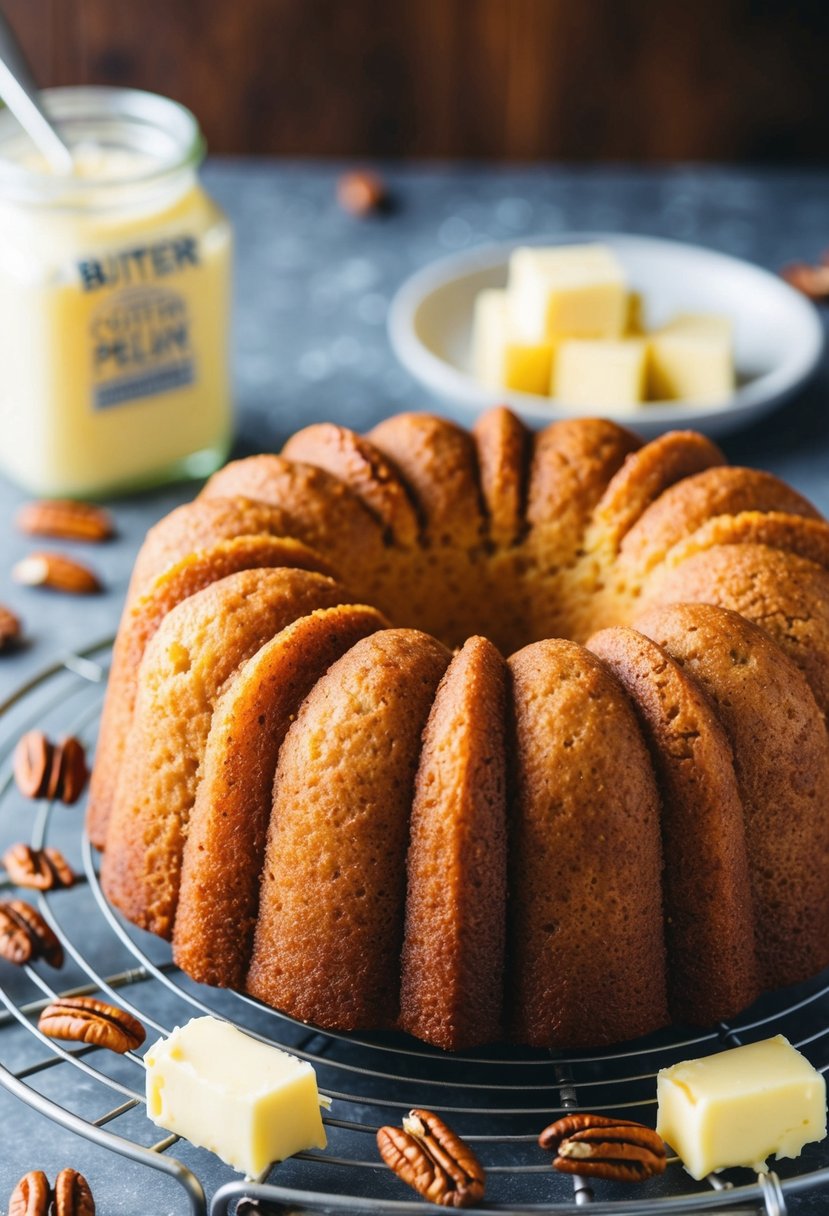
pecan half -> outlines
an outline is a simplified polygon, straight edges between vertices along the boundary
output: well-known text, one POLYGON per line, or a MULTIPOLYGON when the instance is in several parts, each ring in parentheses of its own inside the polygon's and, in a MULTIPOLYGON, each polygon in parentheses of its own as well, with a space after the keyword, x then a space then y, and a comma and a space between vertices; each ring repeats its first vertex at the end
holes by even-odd
POLYGON ((13 770, 16 784, 21 793, 28 798, 37 798, 43 796, 47 787, 54 748, 42 731, 32 730, 22 736, 15 749, 13 761, 13 770))
POLYGON ((781 275, 790 285, 800 291, 810 299, 814 301, 824 301, 829 300, 829 265, 824 261, 821 265, 814 266, 803 263, 794 264, 783 268, 781 275))
POLYGON ((143 1025, 130 1014, 101 1000, 89 997, 55 998, 40 1014, 38 1028, 49 1037, 87 1043, 121 1053, 138 1048, 144 1041, 146 1034, 143 1025))
POLYGON ((655 1131, 638 1122, 590 1114, 574 1114, 558 1120, 543 1130, 538 1139, 540 1147, 555 1152, 553 1167, 562 1172, 622 1181, 637 1182, 665 1171, 666 1147, 655 1131))
POLYGON ((18 562, 12 569, 12 576, 15 581, 26 586, 43 587, 72 594, 84 595, 96 593, 101 590, 101 583, 97 576, 90 568, 75 560, 61 554, 44 552, 35 552, 18 562))
POLYGON ((61 944, 45 920, 34 907, 22 900, 14 899, 0 902, 0 957, 17 965, 22 965, 42 959, 55 969, 62 966, 64 956, 61 944))
POLYGON ((377 1134, 378 1148, 385 1163, 405 1182, 428 1200, 440 1206, 469 1207, 483 1199, 485 1182, 484 1171, 473 1150, 434 1113, 414 1108, 403 1120, 403 1128, 387 1126, 380 1128, 377 1134))
POLYGON ((59 1173, 55 1182, 53 1216, 95 1216, 95 1203, 89 1186, 83 1175, 71 1168, 65 1168, 59 1173))
POLYGON ((72 886, 75 881, 75 875, 66 859, 58 849, 51 847, 36 850, 24 842, 18 842, 9 847, 3 856, 3 861, 9 878, 15 885, 32 889, 41 890, 72 886))
POLYGON ((19 618, 7 608, 0 604, 0 652, 9 647, 20 638, 22 630, 19 618))
POLYGON ((106 509, 97 505, 69 500, 39 500, 24 505, 17 514, 16 520, 18 528, 26 534, 53 537, 70 540, 100 542, 112 536, 114 532, 112 517, 106 509))
POLYGON ((388 202, 388 194, 383 180, 376 173, 366 170, 355 170, 343 174, 338 180, 336 190, 338 202, 343 209, 353 215, 363 217, 384 208, 388 202))
POLYGON ((67 736, 60 740, 56 746, 53 766, 57 765, 57 776, 53 779, 50 775, 49 797, 58 797, 66 805, 74 804, 83 792, 88 776, 88 771, 86 763, 85 749, 78 739, 73 736, 67 736))
POLYGON ((21 793, 30 798, 59 798, 68 806, 78 800, 83 790, 88 776, 84 746, 74 736, 62 738, 55 746, 42 731, 30 731, 20 739, 15 750, 13 766, 16 783, 21 793))
POLYGON ((46 1175, 41 1170, 32 1170, 22 1177, 16 1185, 9 1199, 9 1216, 48 1216, 51 1197, 51 1189, 46 1175))

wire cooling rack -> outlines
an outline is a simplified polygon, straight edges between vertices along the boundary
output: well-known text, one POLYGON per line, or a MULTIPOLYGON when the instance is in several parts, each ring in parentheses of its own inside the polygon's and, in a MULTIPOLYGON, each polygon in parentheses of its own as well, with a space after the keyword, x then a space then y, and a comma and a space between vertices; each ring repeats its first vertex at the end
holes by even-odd
POLYGON ((73 733, 93 745, 109 656, 108 641, 66 657, 18 689, 0 707, 0 852, 26 834, 35 847, 57 844, 84 878, 74 888, 37 895, 38 906, 63 943, 67 963, 59 973, 41 964, 18 969, 0 962, 0 1058, 25 1061, 13 1068, 0 1063, 0 1084, 37 1111, 88 1140, 174 1179, 180 1185, 180 1211, 197 1216, 252 1213, 361 1212, 412 1214, 428 1211, 378 1160, 374 1134, 381 1123, 396 1122, 411 1105, 439 1111, 477 1150, 487 1170, 487 1211, 569 1213, 584 1207, 594 1213, 633 1216, 711 1211, 785 1216, 787 1196, 829 1185, 829 1146, 809 1146, 798 1161, 777 1163, 778 1171, 757 1177, 747 1170, 733 1170, 695 1184, 674 1158, 664 1175, 635 1187, 557 1175, 536 1143, 537 1132, 553 1118, 573 1109, 618 1113, 652 1124, 655 1116, 655 1073, 661 1066, 781 1032, 787 1035, 825 1073, 829 1067, 829 983, 826 976, 758 1003, 746 1016, 705 1033, 677 1028, 596 1055, 533 1053, 501 1047, 461 1056, 447 1056, 401 1036, 330 1035, 317 1032, 243 996, 193 984, 172 964, 167 945, 120 921, 104 900, 98 883, 97 856, 82 833, 83 809, 40 802, 34 815, 13 785, 10 756, 22 732, 36 726, 52 734, 73 733), (45 1038, 37 1028, 37 1013, 56 995, 99 994, 135 1014, 147 1028, 149 1041, 193 1016, 210 1012, 311 1062, 332 1105, 325 1119, 329 1143, 327 1151, 299 1154, 251 1184, 226 1169, 217 1178, 215 1157, 170 1135, 161 1139, 144 1112, 143 1059, 132 1051, 123 1057, 87 1046, 73 1047, 45 1038), (47 1083, 70 1070, 72 1085, 47 1083), (202 1180, 214 1180, 209 1206, 202 1180))

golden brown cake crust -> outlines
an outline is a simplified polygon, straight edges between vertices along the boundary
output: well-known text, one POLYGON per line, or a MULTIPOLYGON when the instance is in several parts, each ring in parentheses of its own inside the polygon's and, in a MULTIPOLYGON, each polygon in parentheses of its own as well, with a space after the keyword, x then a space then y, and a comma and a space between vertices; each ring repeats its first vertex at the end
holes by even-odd
POLYGON ((240 494, 265 502, 282 510, 289 522, 288 533, 319 551, 338 571, 341 577, 356 582, 367 579, 382 561, 384 545, 382 527, 354 493, 344 484, 322 468, 287 460, 275 455, 263 454, 232 462, 212 475, 201 492, 200 499, 240 494))
POLYGON ((220 541, 261 534, 291 536, 290 518, 275 506, 240 496, 194 500, 175 509, 152 527, 147 534, 137 557, 126 598, 127 607, 146 590, 162 572, 194 552, 208 548, 220 541))
POLYGON ((103 848, 127 735, 132 719, 138 670, 146 646, 168 612, 180 602, 212 583, 242 569, 286 567, 307 569, 330 575, 332 570, 321 557, 301 542, 262 534, 223 540, 207 549, 192 552, 164 571, 134 603, 127 604, 115 644, 97 745, 86 816, 87 833, 95 847, 103 848))
POLYGON ((630 569, 645 574, 663 559, 672 546, 692 533, 709 519, 719 515, 733 515, 745 511, 776 511, 817 519, 822 517, 806 499, 770 473, 745 468, 725 466, 712 468, 683 480, 666 490, 644 513, 623 539, 620 550, 621 561, 630 569))
POLYGON ((613 627, 593 636, 586 645, 602 660, 631 698, 649 747, 660 793, 664 866, 663 883, 668 961, 669 1004, 674 1020, 709 1025, 737 1014, 759 995, 752 898, 750 888, 743 813, 729 741, 710 704, 692 676, 653 641, 630 628, 613 627))
POLYGON ((102 841, 108 803, 114 803, 103 867, 104 892, 137 924, 170 935, 184 866, 186 898, 175 935, 176 956, 192 975, 251 989, 286 1012, 330 1028, 398 1026, 405 897, 410 909, 401 1023, 415 1034, 450 1047, 487 1041, 499 1034, 499 867, 503 861, 499 775, 506 754, 510 883, 503 934, 511 944, 502 1025, 522 1042, 556 1048, 619 1041, 667 1020, 658 805, 663 799, 672 959, 671 1013, 702 1020, 729 1015, 762 986, 804 977, 826 962, 829 764, 822 710, 829 714, 829 527, 807 501, 770 474, 724 467, 713 443, 684 431, 647 445, 608 421, 569 418, 534 436, 500 407, 481 417, 472 434, 427 413, 388 418, 366 439, 334 424, 307 427, 278 455, 238 460, 211 478, 199 499, 155 525, 138 556, 116 650, 89 813, 93 840, 102 841), (751 903, 762 902, 759 930, 768 939, 755 983, 735 799, 755 824, 771 824, 784 841, 784 864, 755 840, 749 853, 751 903), (664 644, 631 631, 638 613, 674 599, 703 616, 664 644), (683 657, 682 640, 717 618, 703 656, 683 657), (557 637, 582 641, 609 625, 592 652, 557 637), (403 876, 414 799, 409 894, 403 876), (732 606, 767 632, 708 604, 732 606), (261 916, 254 910, 265 857, 261 916), (257 955, 246 955, 254 916, 257 955))
POLYGON ((505 662, 494 646, 484 637, 472 637, 454 658, 441 681, 426 725, 415 786, 407 867, 407 895, 401 983, 401 1028, 437 1046, 454 1051, 498 1039, 501 1029, 506 907, 505 662))
POLYGON ((400 477, 374 445, 350 429, 330 423, 318 423, 297 432, 287 442, 282 453, 285 458, 320 467, 344 482, 382 524, 397 545, 409 548, 417 543, 420 529, 416 510, 400 477))
POLYGON ((761 629, 731 611, 703 604, 678 604, 645 613, 636 627, 656 641, 702 685, 730 739, 746 825, 746 837, 755 914, 755 933, 762 980, 766 987, 777 987, 813 975, 829 963, 829 749, 824 724, 802 674, 761 629))
POLYGON ((429 414, 403 413, 384 420, 369 433, 368 438, 399 471, 418 506, 424 522, 426 539, 429 543, 461 549, 470 549, 481 545, 485 536, 485 523, 481 503, 475 445, 467 432, 447 421, 429 414))
POLYGON ((473 429, 473 436, 476 443, 481 490, 488 519, 488 533, 490 541, 494 546, 503 548, 515 544, 524 532, 527 466, 529 456, 530 434, 517 417, 504 407, 498 407, 487 411, 479 417, 473 429))
POLYGON ((245 662, 217 704, 208 737, 200 782, 184 848, 179 905, 174 928, 174 958, 192 978, 215 985, 242 988, 250 960, 267 831, 273 799, 274 777, 279 749, 303 699, 326 670, 361 638, 388 625, 376 610, 363 606, 343 605, 317 610, 287 626, 245 662))
POLYGON ((686 539, 677 543, 666 555, 665 567, 672 568, 698 553, 719 545, 742 544, 759 544, 789 552, 829 569, 829 525, 825 521, 779 512, 744 511, 738 514, 717 516, 709 520, 686 539))
POLYGON ((668 1022, 662 920, 658 797, 647 751, 631 706, 616 681, 590 652, 571 642, 550 639, 526 647, 508 660, 513 684, 515 783, 510 869, 509 994, 512 1000, 512 1037, 517 1041, 543 1047, 601 1044, 646 1033, 668 1022))
POLYGON ((170 936, 177 902, 182 851, 215 702, 243 662, 289 623, 317 608, 332 606, 346 599, 341 588, 329 578, 308 571, 256 569, 230 575, 177 605, 166 617, 147 648, 140 669, 139 691, 109 826, 102 870, 102 885, 107 897, 138 925, 166 937, 170 936))
POLYGON ((731 609, 762 627, 802 670, 824 715, 829 714, 829 573, 810 561, 765 545, 743 544, 717 546, 696 555, 669 572, 644 599, 643 606, 677 603, 708 603, 731 609))
POLYGON ((450 655, 435 639, 412 629, 383 630, 359 642, 329 669, 307 697, 280 751, 252 963, 246 984, 249 992, 293 1016, 332 1028, 351 1029, 392 1025, 398 1017, 399 961, 403 930, 406 852, 411 804, 423 726, 450 655))
POLYGON ((529 545, 538 551, 540 560, 546 567, 573 564, 583 543, 586 526, 593 511, 611 479, 622 466, 626 457, 640 446, 641 441, 629 431, 601 419, 576 419, 556 422, 535 435, 529 473, 527 517, 530 528, 529 545))
POLYGON ((676 431, 665 434, 629 455, 620 469, 614 475, 596 508, 593 525, 602 535, 603 542, 614 556, 622 538, 650 505, 668 488, 681 480, 711 467, 723 465, 726 461, 719 448, 701 434, 691 431, 676 431))

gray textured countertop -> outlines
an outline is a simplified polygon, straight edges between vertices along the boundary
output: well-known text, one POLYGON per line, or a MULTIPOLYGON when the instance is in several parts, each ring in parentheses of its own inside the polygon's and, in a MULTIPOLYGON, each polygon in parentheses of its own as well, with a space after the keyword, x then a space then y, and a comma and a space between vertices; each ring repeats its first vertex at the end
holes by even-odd
MULTIPOLYGON (((392 213, 361 221, 341 212, 333 198, 338 166, 222 161, 207 165, 206 183, 233 219, 237 241, 234 360, 239 452, 278 448, 290 432, 312 421, 329 418, 363 430, 385 415, 404 408, 437 407, 395 362, 385 334, 386 309, 395 289, 410 272, 441 255, 488 240, 517 238, 524 234, 592 229, 651 234, 702 243, 775 269, 787 261, 816 257, 829 243, 829 173, 768 172, 682 167, 655 170, 601 169, 388 168, 385 172, 396 202, 392 213)), ((101 547, 66 546, 94 563, 107 587, 99 598, 75 601, 13 586, 7 571, 31 546, 11 528, 11 515, 25 496, 0 478, 0 596, 26 623, 27 646, 0 661, 0 699, 59 655, 113 633, 135 552, 149 524, 195 493, 189 484, 112 503, 120 536, 101 547)), ((4 1135, 0 1155, 0 1210, 11 1185, 33 1160, 53 1173, 63 1164, 75 1163, 94 1179, 101 1213, 184 1212, 170 1187, 143 1192, 145 1171, 78 1142, 0 1090, 4 1135)), ((829 514, 829 370, 824 366, 808 390, 783 410, 724 443, 729 459, 767 468, 783 476, 829 514)), ((827 1196, 791 1201, 792 1212, 817 1213, 826 1209, 827 1196)))

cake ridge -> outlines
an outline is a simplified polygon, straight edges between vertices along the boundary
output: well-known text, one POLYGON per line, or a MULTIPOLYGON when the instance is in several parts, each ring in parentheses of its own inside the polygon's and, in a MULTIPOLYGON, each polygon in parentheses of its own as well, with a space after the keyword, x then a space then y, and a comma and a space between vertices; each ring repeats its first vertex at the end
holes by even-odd
POLYGON ((171 609, 205 587, 238 570, 279 567, 304 568, 328 575, 333 573, 331 567, 309 547, 296 540, 263 533, 219 540, 209 548, 196 550, 167 567, 125 609, 113 651, 110 679, 106 694, 89 797, 87 826, 91 841, 99 847, 105 842, 106 828, 116 794, 118 778, 134 707, 138 672, 144 652, 152 637, 171 609))
POLYGON ((282 451, 283 458, 317 466, 341 480, 381 522, 388 532, 387 542, 413 546, 421 538, 423 519, 411 490, 399 472, 374 444, 345 427, 329 423, 316 423, 296 433, 287 441, 282 451))
POLYGON ((313 610, 289 623, 245 662, 215 707, 207 740, 202 772, 183 849, 180 895, 173 936, 175 961, 195 979, 224 987, 242 987, 250 960, 259 902, 258 880, 262 868, 279 750, 303 700, 330 666, 361 638, 389 624, 375 609, 362 605, 343 604, 313 610))

